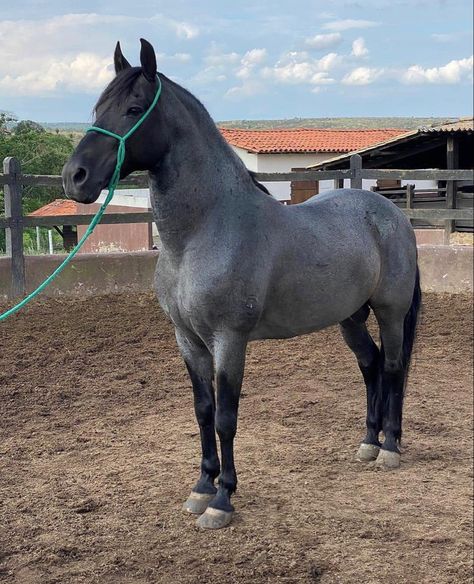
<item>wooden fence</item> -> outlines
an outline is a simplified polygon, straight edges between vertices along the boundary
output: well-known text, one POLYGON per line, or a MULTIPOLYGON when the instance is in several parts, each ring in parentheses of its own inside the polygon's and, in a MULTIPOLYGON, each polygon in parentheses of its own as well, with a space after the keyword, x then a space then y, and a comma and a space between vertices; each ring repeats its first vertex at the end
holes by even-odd
MULTIPOLYGON (((473 181, 473 170, 435 170, 429 169, 397 170, 362 169, 362 158, 356 154, 351 157, 349 170, 313 171, 294 171, 286 173, 257 173, 256 178, 260 181, 268 182, 279 181, 310 181, 333 180, 335 188, 341 188, 345 179, 349 179, 351 188, 362 188, 362 179, 427 180, 446 181, 446 208, 418 209, 413 208, 413 196, 407 196, 404 212, 411 219, 416 219, 431 223, 444 222, 447 238, 452 231, 456 220, 473 221, 473 208, 456 209, 456 181, 473 181)), ((5 216, 0 218, 0 228, 6 229, 6 253, 11 257, 12 297, 23 296, 25 291, 25 265, 23 245, 23 229, 29 227, 51 227, 59 225, 89 225, 92 215, 68 215, 49 217, 40 217, 24 216, 22 208, 22 187, 30 185, 52 187, 62 187, 62 180, 60 176, 37 175, 23 175, 19 161, 12 157, 7 157, 3 163, 3 174, 0 174, 0 185, 4 187, 5 209, 5 216)), ((108 213, 103 215, 101 224, 137 223, 153 223, 152 212, 108 213)), ((146 174, 136 174, 128 177, 119 184, 128 186, 148 187, 148 178, 146 174)))

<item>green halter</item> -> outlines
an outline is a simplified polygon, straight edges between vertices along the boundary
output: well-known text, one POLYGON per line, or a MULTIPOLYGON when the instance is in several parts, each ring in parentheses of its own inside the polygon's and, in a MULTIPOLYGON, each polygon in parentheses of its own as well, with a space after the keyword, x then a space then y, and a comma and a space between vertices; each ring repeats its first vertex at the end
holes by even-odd
POLYGON ((114 194, 115 189, 120 179, 121 168, 125 158, 125 142, 140 126, 150 114, 160 98, 162 86, 159 76, 157 74, 158 87, 153 100, 149 107, 141 117, 127 133, 123 137, 108 130, 95 126, 88 128, 86 132, 95 131, 113 137, 119 141, 116 165, 114 172, 109 182, 108 189, 108 194, 105 200, 91 222, 83 236, 73 249, 60 265, 31 293, 16 305, 2 314, 0 314, 0 322, 19 310, 45 289, 70 262, 83 245, 101 219, 114 194))

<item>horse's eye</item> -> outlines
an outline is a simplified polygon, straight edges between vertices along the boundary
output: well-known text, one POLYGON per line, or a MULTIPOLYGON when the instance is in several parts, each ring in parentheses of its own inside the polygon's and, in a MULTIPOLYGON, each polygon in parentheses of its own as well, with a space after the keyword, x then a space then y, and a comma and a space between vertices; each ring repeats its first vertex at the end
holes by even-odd
POLYGON ((137 106, 133 106, 128 109, 126 114, 128 117, 128 115, 132 116, 141 114, 143 112, 142 108, 141 108, 137 106))

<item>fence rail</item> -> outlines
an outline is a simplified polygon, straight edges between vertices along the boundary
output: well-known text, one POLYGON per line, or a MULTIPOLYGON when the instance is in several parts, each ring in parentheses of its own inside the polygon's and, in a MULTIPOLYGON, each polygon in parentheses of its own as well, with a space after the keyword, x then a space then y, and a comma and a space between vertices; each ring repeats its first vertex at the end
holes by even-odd
MULTIPOLYGON (((407 189, 406 203, 403 210, 410 219, 434 223, 444 221, 447 240, 456 220, 473 221, 473 208, 456 209, 456 186, 458 181, 473 181, 473 170, 399 169, 362 169, 362 159, 358 154, 351 156, 349 169, 320 171, 308 170, 279 173, 255 173, 256 180, 265 182, 312 181, 333 180, 336 189, 342 187, 344 179, 350 180, 351 188, 362 188, 362 181, 379 179, 447 181, 446 208, 414 208, 413 193, 407 189)), ((51 227, 61 225, 88 225, 92 219, 92 215, 68 215, 49 217, 40 217, 24 216, 22 208, 22 186, 62 187, 62 180, 60 176, 22 174, 19 160, 8 156, 3 163, 3 174, 0 174, 0 186, 4 186, 5 216, 0 218, 0 228, 6 229, 6 254, 11 257, 12 297, 24 296, 25 290, 25 264, 23 248, 23 229, 29 227, 51 227)), ((151 211, 124 213, 105 213, 100 224, 153 223, 153 217, 151 211)), ((124 186, 148 187, 148 176, 143 173, 135 173, 119 183, 124 186)))

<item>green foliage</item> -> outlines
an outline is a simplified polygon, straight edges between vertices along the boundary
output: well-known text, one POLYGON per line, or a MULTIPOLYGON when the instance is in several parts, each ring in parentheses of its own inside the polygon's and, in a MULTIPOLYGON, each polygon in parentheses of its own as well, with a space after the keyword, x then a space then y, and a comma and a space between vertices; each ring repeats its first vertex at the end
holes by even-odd
MULTIPOLYGON (((19 159, 23 173, 28 174, 59 175, 64 164, 71 154, 74 148, 72 137, 67 135, 47 132, 38 124, 29 120, 18 124, 13 132, 9 132, 6 127, 12 117, 5 113, 0 113, 0 161, 9 156, 13 156, 19 159)), ((57 198, 64 196, 61 188, 41 187, 30 186, 23 189, 23 201, 24 215, 29 213, 57 198)), ((0 231, 0 252, 5 250, 4 230, 0 231)), ((3 190, 0 190, 0 214, 4 213, 4 199, 3 190)))
POLYGON ((13 130, 16 135, 20 134, 24 134, 29 132, 42 133, 46 130, 38 123, 31 120, 22 120, 15 126, 13 130))
POLYGON ((9 128, 13 122, 16 122, 16 117, 11 112, 1 111, 0 112, 0 134, 8 132, 9 128))

